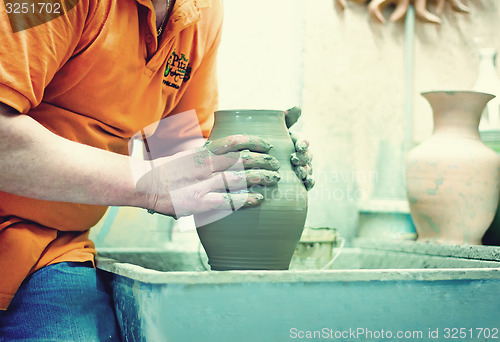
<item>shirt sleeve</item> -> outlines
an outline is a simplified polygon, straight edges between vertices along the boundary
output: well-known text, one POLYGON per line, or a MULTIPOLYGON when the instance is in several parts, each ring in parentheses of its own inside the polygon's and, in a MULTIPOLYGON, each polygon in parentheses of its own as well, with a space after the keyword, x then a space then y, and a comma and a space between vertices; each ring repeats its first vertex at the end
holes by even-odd
POLYGON ((212 11, 210 19, 202 25, 210 26, 210 30, 213 32, 211 40, 205 53, 202 62, 192 75, 187 88, 179 102, 172 112, 175 113, 181 113, 190 110, 195 109, 202 132, 204 137, 208 137, 212 128, 214 120, 214 113, 218 108, 218 91, 217 68, 217 53, 221 39, 223 11, 221 0, 212 1, 212 7, 206 10, 212 11))
MULTIPOLYGON (((90 5, 88 1, 82 0, 74 7, 64 14, 47 22, 19 31, 15 30, 15 23, 9 20, 28 20, 30 17, 12 17, 7 14, 6 2, 0 2, 0 101, 10 106, 21 113, 27 113, 30 109, 40 104, 44 94, 44 90, 55 74, 60 68, 72 55, 79 45, 80 38, 85 26, 85 22, 88 18, 90 5)), ((29 16, 29 12, 23 16, 29 16)))

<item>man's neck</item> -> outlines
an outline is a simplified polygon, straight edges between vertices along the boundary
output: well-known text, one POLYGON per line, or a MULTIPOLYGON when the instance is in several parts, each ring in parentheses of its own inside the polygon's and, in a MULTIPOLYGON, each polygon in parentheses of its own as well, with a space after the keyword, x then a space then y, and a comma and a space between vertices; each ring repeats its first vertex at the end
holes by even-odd
MULTIPOLYGON (((155 11, 156 17, 156 28, 159 29, 167 14, 168 14, 169 8, 167 8, 167 6, 168 0, 151 0, 155 11)), ((174 0, 170 0, 171 5, 169 6, 172 7, 172 5, 175 1, 174 0)))

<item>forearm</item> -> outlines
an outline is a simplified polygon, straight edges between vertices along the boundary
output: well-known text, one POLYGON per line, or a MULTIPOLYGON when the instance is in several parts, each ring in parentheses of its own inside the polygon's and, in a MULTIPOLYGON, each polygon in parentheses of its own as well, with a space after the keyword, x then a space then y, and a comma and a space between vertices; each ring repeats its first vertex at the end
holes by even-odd
POLYGON ((146 207, 148 202, 147 195, 137 192, 131 169, 135 168, 139 174, 149 166, 145 162, 121 155, 70 141, 54 134, 28 116, 9 113, 10 109, 0 104, 0 190, 22 196, 45 200, 101 205, 124 205, 146 207))

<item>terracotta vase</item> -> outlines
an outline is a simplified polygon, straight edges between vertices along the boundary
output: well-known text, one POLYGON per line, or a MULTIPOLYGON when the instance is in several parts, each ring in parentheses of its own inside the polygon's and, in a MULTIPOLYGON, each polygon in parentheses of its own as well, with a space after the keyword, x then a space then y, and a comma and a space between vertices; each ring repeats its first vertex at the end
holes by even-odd
POLYGON ((211 270, 283 270, 287 269, 303 230, 307 211, 307 193, 304 187, 295 174, 290 163, 290 156, 295 150, 284 121, 284 111, 268 110, 225 110, 215 112, 215 123, 209 139, 211 140, 235 134, 245 134, 259 136, 269 141, 273 146, 269 154, 277 158, 280 163, 280 173, 281 179, 277 185, 269 187, 257 186, 252 187, 251 191, 256 191, 262 194, 266 200, 258 206, 249 208, 241 208, 216 221, 197 228, 198 235, 208 256, 211 270))
POLYGON ((407 158, 407 192, 412 218, 415 224, 419 240, 432 240, 443 243, 470 244, 481 244, 481 239, 493 219, 498 204, 500 184, 499 178, 500 158, 496 153, 482 143, 479 137, 478 126, 482 111, 486 105, 494 96, 490 94, 471 91, 434 91, 422 93, 432 107, 434 119, 434 131, 431 137, 418 146, 411 150, 407 158))

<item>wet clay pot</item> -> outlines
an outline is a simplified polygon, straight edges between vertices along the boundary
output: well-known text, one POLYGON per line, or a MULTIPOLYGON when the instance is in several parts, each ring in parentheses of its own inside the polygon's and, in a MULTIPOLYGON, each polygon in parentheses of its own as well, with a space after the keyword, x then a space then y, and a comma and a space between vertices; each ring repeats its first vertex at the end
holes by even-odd
POLYGON ((485 106, 494 96, 490 94, 470 91, 434 91, 422 93, 432 107, 434 119, 434 131, 431 137, 418 146, 411 150, 407 158, 407 191, 412 218, 415 224, 419 240, 432 240, 443 243, 468 244, 481 244, 481 239, 494 217, 498 203, 500 184, 499 180, 500 158, 495 152, 482 143, 479 137, 478 126, 481 114, 485 106))
POLYGON ((248 208, 239 208, 228 215, 216 221, 197 228, 198 235, 208 256, 210 265, 212 270, 283 270, 287 269, 303 230, 307 211, 307 193, 302 183, 295 174, 290 163, 290 156, 295 150, 286 127, 283 111, 267 110, 227 110, 215 112, 215 124, 208 140, 212 140, 236 134, 245 134, 259 136, 270 142, 273 146, 269 154, 277 158, 280 163, 279 171, 281 178, 277 185, 268 187, 258 186, 252 187, 251 191, 261 193, 265 199, 259 206, 248 208))

